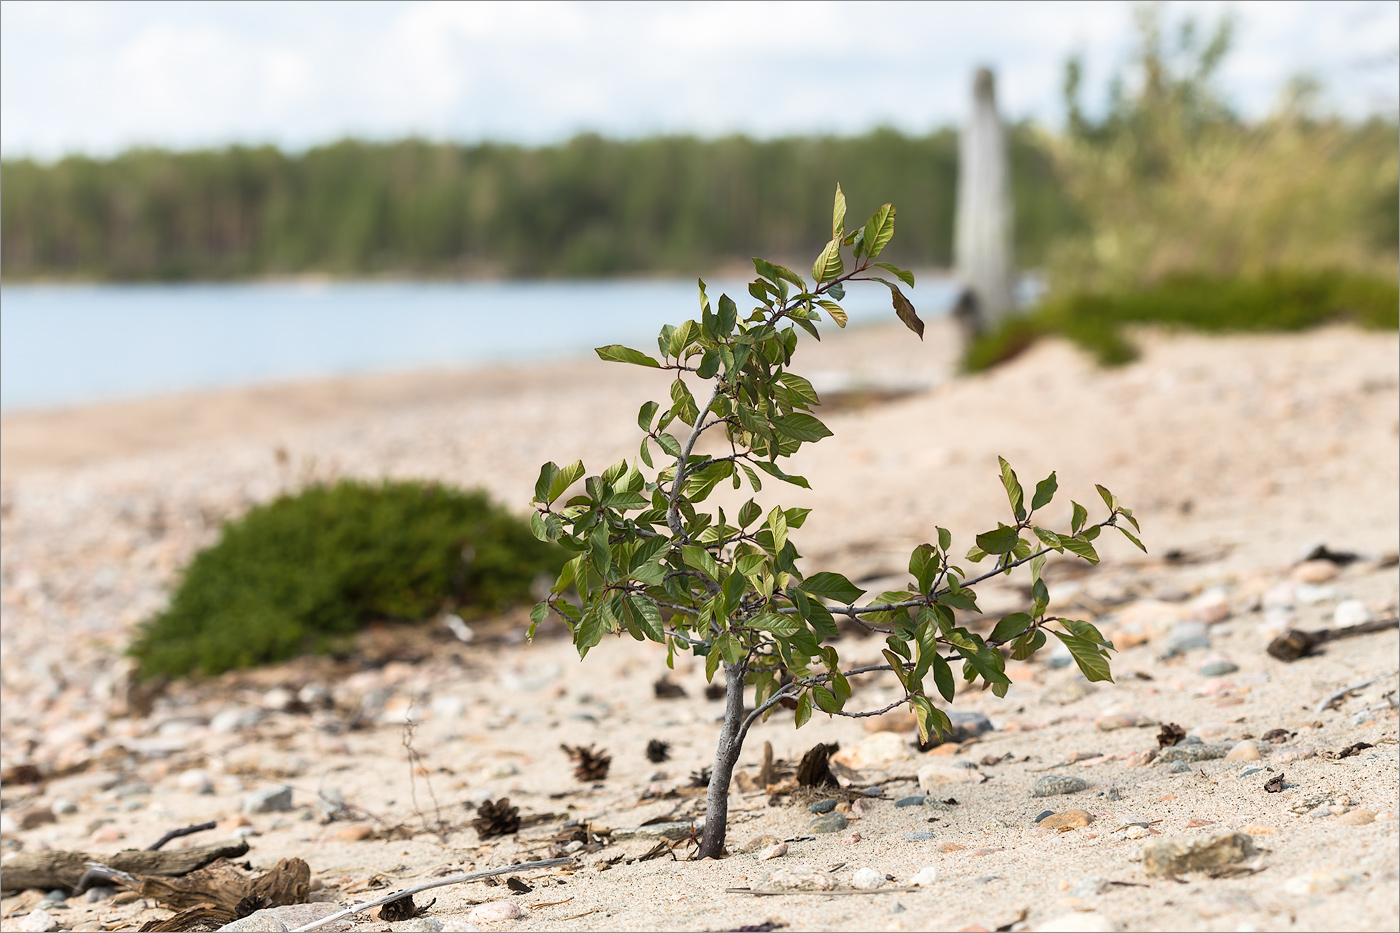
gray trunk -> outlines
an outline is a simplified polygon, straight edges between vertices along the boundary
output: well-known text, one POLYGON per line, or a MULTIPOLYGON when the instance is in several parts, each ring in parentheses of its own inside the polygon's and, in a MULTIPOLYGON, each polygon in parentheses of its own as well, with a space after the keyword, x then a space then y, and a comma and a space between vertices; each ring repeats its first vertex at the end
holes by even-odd
POLYGON ((972 114, 960 137, 960 146, 955 238, 955 256, 958 276, 963 292, 955 313, 966 333, 981 333, 994 329, 1015 310, 1012 289, 1013 266, 1011 237, 1013 220, 1006 138, 995 104, 994 76, 988 69, 979 69, 975 77, 972 114))
POLYGON ((706 798, 706 810, 703 839, 698 854, 699 858, 723 858, 726 833, 728 794, 734 770, 741 749, 742 737, 740 733, 744 717, 744 684, 746 669, 743 665, 723 663, 727 689, 724 720, 716 751, 706 798))

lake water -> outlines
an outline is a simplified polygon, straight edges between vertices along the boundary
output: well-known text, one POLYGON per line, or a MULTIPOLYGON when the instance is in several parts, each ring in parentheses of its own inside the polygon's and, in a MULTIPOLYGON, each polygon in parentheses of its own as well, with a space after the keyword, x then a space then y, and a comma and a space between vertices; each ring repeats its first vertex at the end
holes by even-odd
MULTIPOLYGON (((614 341, 652 351, 661 325, 700 316, 694 280, 556 281, 552 282, 119 285, 29 285, 0 287, 0 407, 9 412, 261 382, 378 371, 467 366, 503 361, 575 355, 614 341)), ((895 320, 887 288, 874 283, 855 283, 843 303, 853 324, 895 320)), ((925 320, 945 313, 955 297, 954 284, 949 279, 925 277, 907 293, 925 320)), ((709 282, 711 302, 726 290, 744 310, 752 305, 743 282, 709 282)))

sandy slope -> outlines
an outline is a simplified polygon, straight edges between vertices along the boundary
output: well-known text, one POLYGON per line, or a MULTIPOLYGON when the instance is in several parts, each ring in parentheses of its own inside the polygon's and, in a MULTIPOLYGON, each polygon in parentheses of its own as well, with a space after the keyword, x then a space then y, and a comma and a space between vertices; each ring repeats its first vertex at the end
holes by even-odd
MULTIPOLYGON (((1099 570, 1054 569, 1055 597, 1116 635, 1118 684, 1084 693, 1071 670, 1024 664, 1009 696, 961 695, 955 708, 986 711, 998 729, 959 751, 977 782, 937 788, 948 809, 893 807, 934 754, 859 766, 860 783, 883 779, 886 796, 841 833, 805 838, 806 806, 769 806, 763 794, 734 800, 732 844, 766 835, 798 841, 775 863, 740 854, 718 863, 618 862, 649 850, 655 839, 621 837, 516 901, 543 906, 503 929, 722 929, 774 918, 795 928, 920 929, 1021 924, 1064 929, 1396 929, 1396 722, 1383 681, 1321 714, 1313 707, 1332 690, 1397 668, 1394 631, 1334 644, 1325 655, 1285 665, 1262 654, 1272 625, 1328 625, 1337 604, 1352 597, 1378 616, 1396 611, 1400 580, 1382 556, 1400 539, 1400 373, 1396 336, 1335 329, 1305 335, 1221 338, 1145 334, 1143 362, 1100 372, 1066 345, 1048 344, 994 374, 954 380, 944 331, 922 345, 894 327, 845 334, 803 352, 798 368, 837 388, 870 383, 907 394, 828 416, 836 436, 804 452, 796 466, 815 491, 765 489, 766 500, 816 509, 797 541, 810 565, 894 585, 911 548, 943 524, 964 544, 1005 508, 994 459, 1004 454, 1029 483, 1055 468, 1063 495, 1092 505, 1100 481, 1137 509, 1152 556, 1108 545, 1099 570), (1148 880, 1136 858, 1144 842, 1126 824, 1152 822, 1167 837, 1246 829, 1267 852, 1263 872, 1233 879, 1148 880), (1207 742, 1291 730, 1258 766, 1287 774, 1284 793, 1266 794, 1248 762, 1208 761, 1181 775, 1130 756, 1156 746, 1154 726, 1101 731, 1101 717, 1116 712, 1201 730, 1207 742), (848 896, 725 894, 782 865, 836 866, 840 882, 865 865, 905 882, 923 865, 938 865, 943 880, 926 892, 848 896), (1296 588, 1294 559, 1315 540, 1365 555, 1314 590, 1296 588), (1209 628, 1211 647, 1161 661, 1175 625, 1228 613, 1209 628), (1029 790, 1045 769, 1090 751, 1102 754, 1045 772, 1083 776, 1088 791, 1039 800, 1029 790), (1097 816, 1092 825, 1059 835, 1034 824, 1039 811, 1074 807, 1097 816), (1381 813, 1370 825, 1346 825, 1331 807, 1381 813), (1374 746, 1344 760, 1302 756, 1359 743, 1374 746), (1224 657, 1240 669, 1220 678, 1199 671, 1224 657), (1295 880, 1332 867, 1356 876, 1295 880), (1135 885, 1078 886, 1094 877, 1135 885)), ((349 902, 380 874, 394 887, 439 867, 489 867, 548 850, 558 820, 481 845, 463 803, 508 793, 525 813, 566 815, 617 830, 663 814, 695 817, 700 798, 669 795, 710 758, 718 706, 703 699, 701 670, 677 671, 689 698, 661 702, 650 696, 660 661, 651 647, 619 642, 580 664, 567 643, 434 645, 425 660, 352 673, 306 663, 167 695, 145 717, 128 710, 120 651, 131 625, 159 605, 179 566, 216 535, 219 521, 308 478, 342 475, 432 476, 485 488, 506 503, 524 504, 540 462, 583 457, 593 470, 634 452, 636 406, 666 390, 654 372, 573 360, 545 368, 386 376, 164 399, 4 418, 0 757, 71 773, 38 791, 6 784, 4 849, 143 846, 174 825, 237 814, 244 795, 276 780, 294 784, 296 812, 249 816, 255 865, 296 854, 326 883, 319 896, 349 902), (275 704, 267 690, 316 681, 329 687, 338 705, 312 714, 270 713, 255 727, 227 732, 212 717, 275 704), (594 742, 614 755, 610 778, 598 788, 575 783, 559 742, 594 742), (319 823, 314 808, 316 789, 332 787, 375 818, 319 823), (425 769, 411 786, 401 723, 411 703, 425 769), (27 830, 16 826, 62 797, 77 808, 27 830), (674 761, 652 766, 641 754, 651 737, 672 743, 674 761), (416 808, 433 817, 432 794, 455 829, 426 833, 416 808), (180 773, 207 770, 213 796, 182 790, 180 773), (371 727, 342 730, 358 709, 371 727)), ((870 735, 857 722, 821 718, 799 732, 777 717, 752 736, 744 760, 750 771, 764 740, 789 759, 821 740, 852 746, 870 735)), ((80 901, 53 914, 71 925, 142 922, 160 910, 80 901)), ((504 888, 476 885, 442 890, 432 913, 459 930, 473 901, 509 897, 504 888)), ((4 929, 17 928, 37 895, 4 898, 4 929)), ((989 612, 1014 608, 1021 596, 1004 586, 983 597, 989 612)), ((847 639, 841 651, 855 662, 878 652, 877 642, 847 639)), ((892 683, 864 683, 856 700, 878 703, 892 683)))

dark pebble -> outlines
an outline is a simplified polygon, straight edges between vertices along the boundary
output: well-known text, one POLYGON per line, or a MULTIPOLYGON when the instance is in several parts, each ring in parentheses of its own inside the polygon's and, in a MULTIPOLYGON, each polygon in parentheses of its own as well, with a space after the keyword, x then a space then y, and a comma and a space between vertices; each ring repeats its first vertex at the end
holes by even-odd
POLYGON ((1232 744, 1225 743, 1219 744, 1189 744, 1183 743, 1176 746, 1165 748, 1160 751, 1157 761, 1165 763, 1180 762, 1197 762, 1225 758, 1233 748, 1232 744))
POLYGON ((916 806, 922 806, 927 798, 924 796, 910 796, 899 799, 894 805, 898 808, 916 806))
POLYGON ((1189 773, 1192 767, 1186 761, 1178 760, 1171 763, 1168 769, 1169 773, 1189 773))
POLYGON ((1110 801, 1118 801, 1124 799, 1124 792, 1122 788, 1118 787, 1112 787, 1107 790, 1106 799, 1110 801))
POLYGON ((834 810, 838 803, 836 799, 827 799, 812 804, 809 808, 810 812, 817 814, 824 814, 829 813, 834 810))
POLYGON ((1089 785, 1087 781, 1076 777, 1064 775, 1048 775, 1038 779, 1035 783, 1033 793, 1035 797, 1046 797, 1073 793, 1087 789, 1089 785))
POLYGON ((813 833, 832 833, 842 831, 848 827, 848 819, 843 813, 831 812, 818 817, 809 823, 808 832, 813 833))
POLYGON ((1052 810, 1044 810, 1035 817, 1034 823, 1038 824, 1048 817, 1054 814, 1052 810))

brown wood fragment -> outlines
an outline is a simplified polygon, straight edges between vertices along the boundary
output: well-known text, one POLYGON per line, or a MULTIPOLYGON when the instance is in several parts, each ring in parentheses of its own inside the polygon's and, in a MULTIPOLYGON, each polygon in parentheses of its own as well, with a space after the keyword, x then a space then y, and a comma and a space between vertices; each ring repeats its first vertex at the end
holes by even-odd
POLYGON ((1391 617, 1342 628, 1306 631, 1290 629, 1284 632, 1271 641, 1266 650, 1269 655, 1281 661, 1292 662, 1312 654, 1316 647, 1330 641, 1393 629, 1400 620, 1395 617, 1391 617))
POLYGON ((0 876, 0 888, 9 891, 37 888, 47 890, 63 887, 72 888, 86 871, 88 862, 99 862, 111 868, 138 876, 174 877, 184 875, 201 868, 220 858, 237 858, 248 853, 248 844, 244 839, 214 843, 177 850, 126 850, 112 854, 96 854, 72 851, 20 852, 6 862, 0 876))
POLYGON ((178 878, 144 877, 138 890, 142 897, 158 901, 163 906, 177 910, 183 910, 202 904, 210 905, 228 914, 228 920, 235 919, 240 903, 249 898, 256 898, 267 902, 266 907, 304 903, 309 892, 310 868, 304 860, 294 858, 281 860, 273 869, 255 878, 249 877, 229 862, 220 861, 178 878))
POLYGON ((140 927, 141 933, 179 933, 216 924, 221 927, 234 919, 233 914, 208 905, 199 905, 179 912, 172 916, 163 920, 152 920, 140 927))
POLYGON ((830 769, 830 756, 839 750, 839 743, 818 743, 805 754, 797 771, 797 780, 799 785, 808 787, 839 786, 838 782, 830 769))

